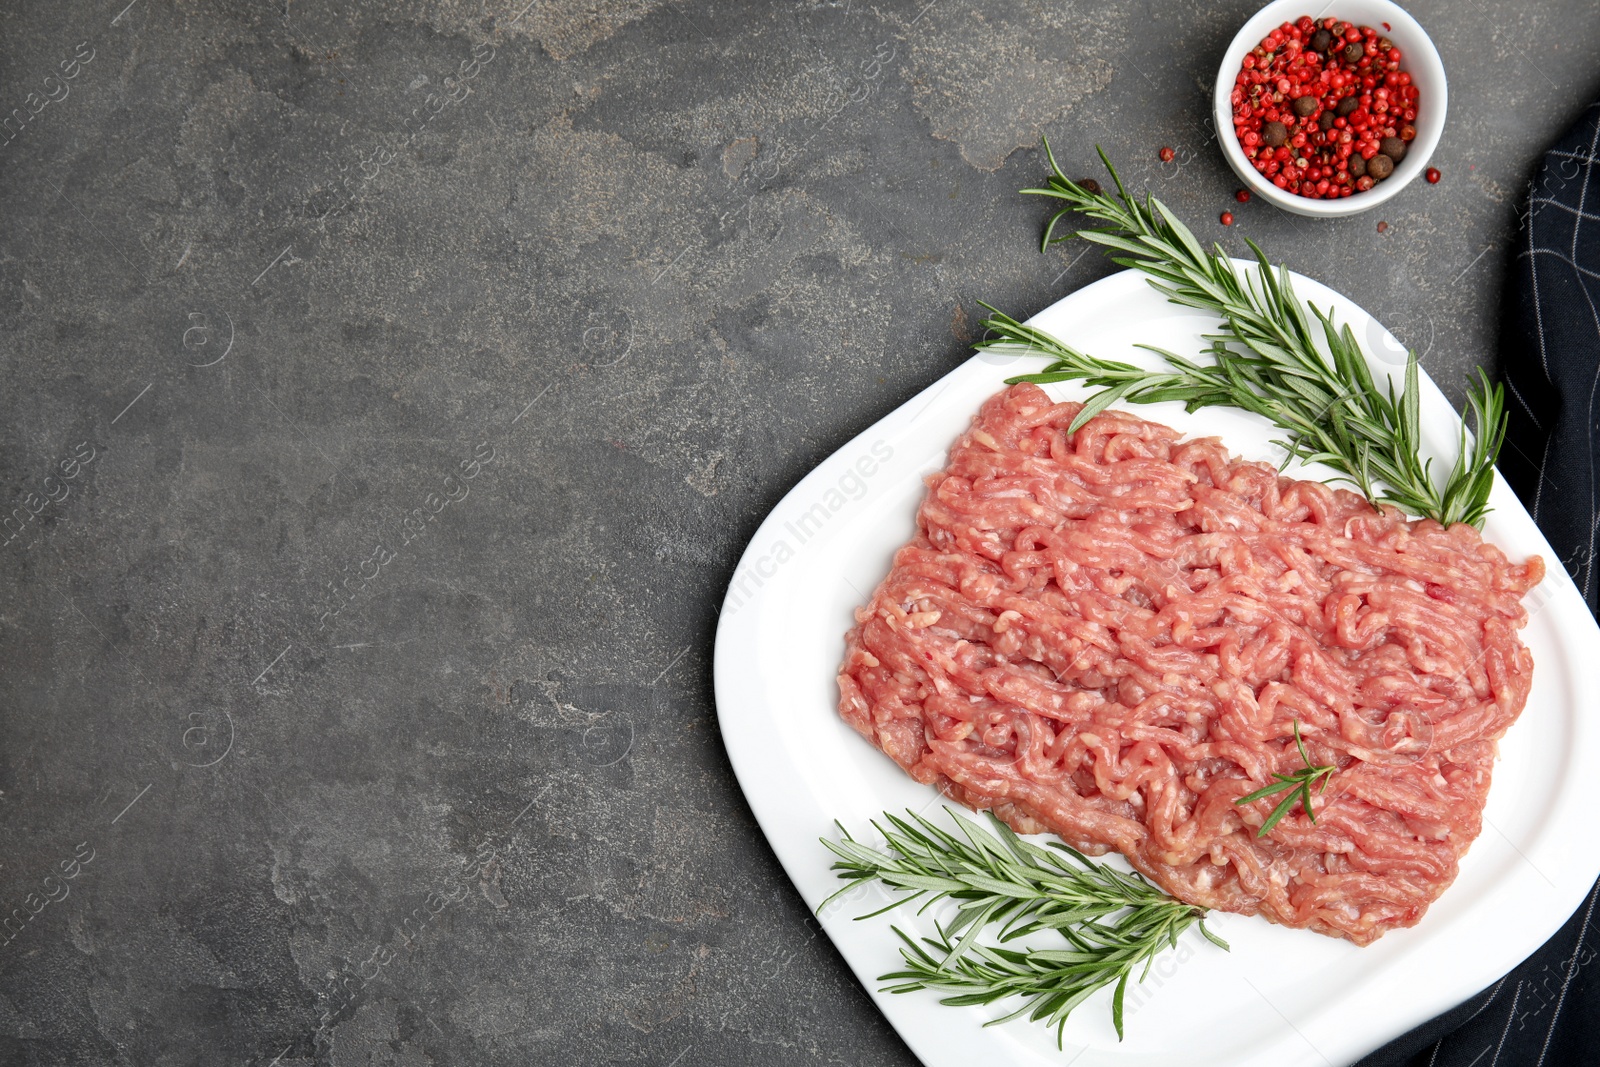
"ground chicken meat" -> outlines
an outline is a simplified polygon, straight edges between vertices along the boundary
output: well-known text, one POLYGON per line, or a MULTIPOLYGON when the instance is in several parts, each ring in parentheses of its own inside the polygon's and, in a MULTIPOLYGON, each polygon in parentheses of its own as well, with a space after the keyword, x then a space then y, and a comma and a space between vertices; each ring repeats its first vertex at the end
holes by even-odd
POLYGON ((1459 860, 1479 832, 1497 741, 1522 710, 1531 685, 1532 659, 1517 634, 1527 617, 1519 599, 1542 579, 1541 559, 1514 564, 1469 526, 1409 520, 1343 489, 1280 477, 1271 465, 1235 460, 1217 439, 1181 440, 1176 430, 1110 410, 1069 434, 1079 404, 1053 404, 1039 387, 1018 384, 990 398, 929 483, 914 539, 898 551, 889 575, 856 617, 839 677, 841 716, 912 775, 972 808, 990 808, 1021 831, 1051 831, 1093 855, 1114 849, 1167 891, 1185 901, 1368 943, 1393 928, 1413 925, 1456 876, 1459 860), (1313 763, 1337 766, 1310 820, 1298 806, 1263 839, 1255 834, 1283 794, 1240 806, 1235 800, 1305 765, 1293 741, 1296 722, 1313 763))

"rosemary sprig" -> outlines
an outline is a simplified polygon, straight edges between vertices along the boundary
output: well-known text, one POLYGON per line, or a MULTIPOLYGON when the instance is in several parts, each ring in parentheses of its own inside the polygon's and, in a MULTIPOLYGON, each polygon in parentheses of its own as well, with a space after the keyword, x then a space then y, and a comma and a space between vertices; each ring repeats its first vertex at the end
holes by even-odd
POLYGON ((1332 765, 1313 765, 1300 736, 1299 723, 1295 720, 1293 726, 1294 738, 1304 765, 1303 769, 1288 775, 1274 772, 1277 782, 1235 800, 1235 805, 1244 805, 1286 790, 1291 791, 1277 806, 1256 832, 1257 838, 1263 837, 1281 821, 1293 808, 1296 802, 1300 802, 1310 821, 1315 825, 1316 819, 1313 809, 1311 788, 1320 777, 1321 783, 1317 793, 1325 791, 1332 774, 1338 769, 1332 765))
POLYGON ((1007 379, 1040 383, 1075 379, 1100 389, 1074 423, 1078 426, 1111 403, 1178 400, 1191 411, 1211 405, 1233 406, 1260 414, 1288 433, 1285 463, 1295 458, 1331 466, 1368 497, 1444 523, 1465 522, 1480 526, 1487 511, 1494 466, 1506 429, 1503 391, 1481 372, 1466 394, 1475 432, 1470 436, 1463 420, 1455 463, 1441 486, 1435 482, 1431 461, 1422 461, 1417 355, 1410 350, 1399 396, 1390 381, 1382 391, 1376 386, 1361 348, 1349 326, 1336 324, 1331 314, 1295 297, 1287 267, 1272 268, 1259 246, 1247 240, 1259 268, 1242 274, 1218 245, 1209 253, 1163 203, 1148 195, 1142 203, 1131 197, 1104 153, 1100 153, 1116 186, 1116 195, 1090 191, 1065 176, 1045 142, 1052 171, 1046 187, 1022 190, 1065 202, 1045 227, 1042 248, 1073 235, 1053 236, 1061 218, 1076 211, 1106 225, 1077 231, 1077 236, 1113 250, 1115 263, 1145 272, 1155 288, 1175 303, 1220 315, 1224 331, 1206 337, 1212 361, 1205 366, 1153 346, 1143 346, 1163 357, 1171 371, 1151 373, 1127 364, 1093 358, 997 311, 984 323, 998 336, 978 347, 994 351, 1043 355, 1053 360, 1041 373, 1007 379))
POLYGON ((846 884, 817 910, 843 893, 875 880, 905 894, 862 920, 926 897, 919 913, 943 899, 957 902, 956 919, 936 925, 936 936, 915 940, 895 926, 905 969, 880 976, 894 994, 930 988, 951 994, 941 1002, 953 1005, 988 1004, 1012 996, 1023 997, 1023 1005, 994 1024, 1025 1014, 1058 1028, 1058 1045, 1069 1013, 1095 990, 1115 982, 1112 1021, 1122 1037, 1124 996, 1130 974, 1143 962, 1142 982, 1154 958, 1191 925, 1224 950, 1229 946, 1204 926, 1205 909, 1179 902, 1140 877, 1095 864, 1071 847, 1055 841, 1047 848, 1026 842, 990 813, 987 827, 951 813, 960 837, 911 812, 906 819, 885 812, 886 826, 872 822, 886 840, 883 849, 862 844, 840 826, 842 840, 821 842, 839 858, 831 867, 846 884), (1058 932, 1068 944, 1060 950, 1001 946, 1045 929, 1058 932), (997 945, 981 943, 978 934, 995 926, 997 945))

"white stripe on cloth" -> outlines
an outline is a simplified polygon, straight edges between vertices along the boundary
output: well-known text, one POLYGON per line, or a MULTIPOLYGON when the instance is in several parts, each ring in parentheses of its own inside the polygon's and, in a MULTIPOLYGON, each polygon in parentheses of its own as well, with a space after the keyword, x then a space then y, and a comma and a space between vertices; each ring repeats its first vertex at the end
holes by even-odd
POLYGON ((1577 970, 1578 960, 1600 890, 1600 881, 1591 891, 1581 927, 1553 1013, 1536 1067, 1540 1067, 1544 1064, 1555 1028, 1560 1016, 1569 985, 1577 970))

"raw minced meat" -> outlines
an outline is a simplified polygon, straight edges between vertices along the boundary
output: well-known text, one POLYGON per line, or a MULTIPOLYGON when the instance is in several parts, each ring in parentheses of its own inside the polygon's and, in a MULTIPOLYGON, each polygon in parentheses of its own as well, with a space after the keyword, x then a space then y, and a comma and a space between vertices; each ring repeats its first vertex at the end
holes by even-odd
POLYGON ((1324 483, 1283 479, 1272 466, 1234 459, 1217 439, 1182 440, 1175 430, 1113 409, 1068 434, 1079 404, 1053 404, 1037 386, 1017 385, 990 398, 929 483, 914 539, 898 551, 888 576, 856 618, 839 678, 842 717, 917 779, 974 808, 990 808, 1022 832, 1050 831, 1093 855, 1115 850, 1175 897, 1202 906, 1253 915, 1367 944, 1392 928, 1414 925, 1457 874, 1459 860, 1479 832, 1498 739, 1522 711, 1531 683, 1533 660, 1517 635, 1527 616, 1519 600, 1544 574, 1539 557, 1514 564, 1469 526, 1416 521, 1324 483), (1255 833, 1285 793, 1241 806, 1235 800, 1305 766, 1293 741, 1296 721, 1313 763, 1337 766, 1309 819, 1298 805, 1263 838, 1255 833))

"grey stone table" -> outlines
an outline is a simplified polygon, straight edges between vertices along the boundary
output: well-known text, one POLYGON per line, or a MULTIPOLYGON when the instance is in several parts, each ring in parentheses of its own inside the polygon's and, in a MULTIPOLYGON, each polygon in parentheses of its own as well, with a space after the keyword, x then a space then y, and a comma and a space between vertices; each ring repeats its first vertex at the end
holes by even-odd
POLYGON ((1314 224, 1230 200, 1235 185, 1209 141, 1207 91, 1220 50, 1253 4, 876 2, 709 4, 683 0, 209 0, 14 0, 0 11, 0 485, 5 493, 0 615, 0 1064, 912 1064, 793 892, 749 815, 718 738, 710 679, 715 613, 737 556, 767 508, 832 449, 966 357, 982 299, 1025 313, 1109 271, 1100 255, 1035 249, 1044 209, 1014 193, 1041 175, 1040 134, 1086 175, 1096 142, 1211 236, 1240 248, 1246 235, 1380 315, 1459 401, 1462 372, 1493 359, 1500 285, 1532 159, 1595 91, 1600 12, 1587 0, 1559 0, 1511 16, 1486 3, 1418 3, 1454 79, 1439 185, 1410 187, 1378 217, 1314 224))

